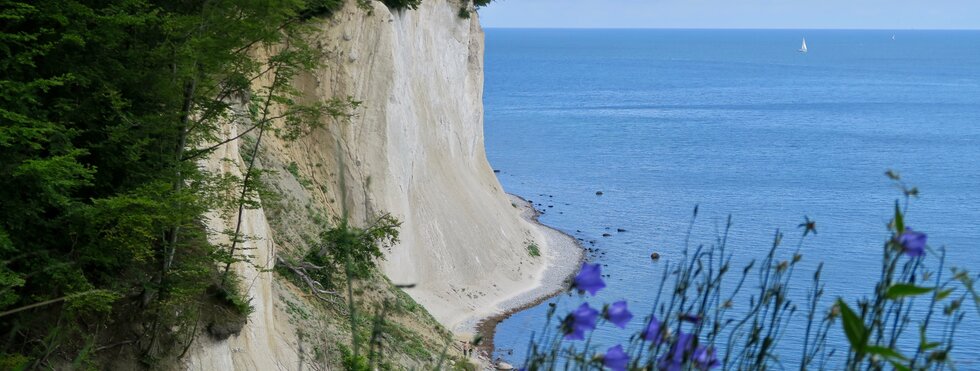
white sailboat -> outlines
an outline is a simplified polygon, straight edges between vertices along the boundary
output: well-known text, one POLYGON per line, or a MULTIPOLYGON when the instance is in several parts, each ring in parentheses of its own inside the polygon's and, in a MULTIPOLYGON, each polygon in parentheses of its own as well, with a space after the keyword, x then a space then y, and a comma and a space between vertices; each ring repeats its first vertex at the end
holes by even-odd
POLYGON ((805 37, 803 39, 801 48, 798 51, 801 53, 807 53, 808 49, 807 48, 805 37))

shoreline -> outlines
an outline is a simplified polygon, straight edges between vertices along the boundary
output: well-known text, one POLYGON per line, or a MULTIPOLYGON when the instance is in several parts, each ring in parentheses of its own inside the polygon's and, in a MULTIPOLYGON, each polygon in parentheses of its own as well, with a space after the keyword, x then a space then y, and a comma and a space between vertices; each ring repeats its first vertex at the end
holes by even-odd
POLYGON ((519 196, 508 193, 509 198, 521 211, 521 217, 539 229, 546 239, 547 244, 546 251, 554 257, 544 269, 542 280, 537 287, 505 301, 498 305, 504 309, 500 312, 478 320, 475 325, 475 332, 483 338, 477 349, 485 352, 492 359, 495 348, 494 337, 497 325, 514 314, 540 304, 565 292, 571 279, 577 272, 585 258, 585 250, 583 245, 571 235, 542 223, 538 219, 542 213, 534 207, 532 203, 519 196))

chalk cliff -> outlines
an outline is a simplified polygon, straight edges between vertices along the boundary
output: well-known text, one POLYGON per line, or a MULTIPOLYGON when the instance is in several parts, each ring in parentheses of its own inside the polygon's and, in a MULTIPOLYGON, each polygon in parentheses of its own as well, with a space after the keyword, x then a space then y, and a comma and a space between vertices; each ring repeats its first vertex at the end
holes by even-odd
MULTIPOLYGON (((460 2, 454 0, 424 0, 418 9, 392 12, 379 1, 371 2, 368 10, 351 0, 341 11, 318 23, 313 43, 325 53, 325 67, 297 80, 296 87, 311 101, 350 96, 361 103, 350 122, 332 121, 297 141, 288 143, 271 136, 263 140, 262 167, 279 171, 271 180, 284 195, 285 211, 248 210, 244 218, 248 241, 244 247, 253 253, 253 264, 235 264, 256 309, 241 335, 221 342, 203 338, 190 352, 186 362, 192 369, 276 369, 302 363, 302 344, 283 312, 282 293, 291 290, 272 272, 261 268, 271 268, 276 254, 299 248, 298 235, 312 224, 300 210, 322 210, 335 217, 345 203, 354 224, 364 224, 381 213, 389 213, 402 221, 400 243, 392 248, 382 263, 384 273, 396 284, 415 284, 407 292, 443 325, 458 334, 470 333, 476 320, 498 312, 515 303, 515 298, 539 290, 547 267, 560 258, 548 244, 553 238, 523 217, 502 189, 489 165, 484 151, 482 103, 484 36, 475 12, 469 20, 459 17, 460 2), (531 257, 526 247, 531 243, 542 247, 542 257, 531 257)), ((205 163, 209 169, 235 173, 244 168, 238 141, 232 141, 205 163)), ((213 213, 210 228, 217 232, 234 226, 234 216, 213 213)), ((230 124, 225 135, 233 136, 237 128, 230 124)))

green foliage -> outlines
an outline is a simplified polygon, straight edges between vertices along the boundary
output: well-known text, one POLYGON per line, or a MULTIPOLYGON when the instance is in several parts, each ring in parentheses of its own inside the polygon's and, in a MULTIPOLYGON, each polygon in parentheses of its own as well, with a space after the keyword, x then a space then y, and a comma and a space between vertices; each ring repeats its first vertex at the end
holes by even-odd
POLYGON ((417 9, 420 4, 422 0, 382 0, 382 2, 392 10, 413 9, 417 9))
POLYGON ((396 313, 401 314, 414 313, 420 310, 421 306, 412 299, 408 294, 401 290, 396 290, 395 293, 396 297, 394 301, 392 310, 396 313))
POLYGON ((287 165, 287 171, 296 178, 299 179, 300 177, 298 165, 295 161, 291 162, 287 165))
POLYGON ((930 287, 920 287, 913 284, 897 283, 899 284, 894 284, 889 287, 886 293, 887 298, 895 300, 905 297, 922 295, 934 291, 934 288, 930 287))
POLYGON ((23 355, 19 354, 0 354, 0 369, 5 370, 22 370, 26 368, 30 365, 30 359, 23 355))
MULTIPOLYGON (((351 99, 305 105, 296 102, 290 80, 319 63, 319 51, 306 44, 302 36, 310 29, 299 20, 339 10, 342 0, 275 0, 186 2, 135 0, 114 2, 41 0, 0 2, 0 144, 0 296, 0 328, 8 349, 18 349, 35 367, 50 367, 47 358, 55 348, 64 357, 103 345, 93 336, 115 326, 139 331, 120 331, 150 363, 168 355, 177 341, 185 341, 199 310, 208 300, 207 287, 215 283, 215 262, 239 257, 234 250, 221 251, 207 242, 202 222, 205 210, 235 205, 255 207, 258 176, 235 179, 202 171, 197 162, 217 149, 221 125, 232 119, 233 105, 248 104, 244 133, 261 133, 282 120, 275 133, 291 140, 320 125, 320 115, 344 118, 351 99), (251 51, 270 44, 283 45, 265 60, 255 60, 251 51)), ((230 300, 236 312, 248 312, 247 300, 230 300)))
POLYGON ((344 4, 344 0, 309 0, 306 5, 305 8, 300 11, 300 16, 303 20, 315 17, 326 17, 331 15, 341 8, 344 4))
POLYGON ((980 315, 980 292, 976 289, 975 285, 977 278, 974 276, 970 276, 969 272, 960 268, 952 268, 953 279, 961 283, 973 300, 978 313, 980 315))
POLYGON ((532 257, 537 257, 541 256, 540 249, 535 243, 531 243, 526 246, 528 254, 532 257))
MULTIPOLYGON (((471 16, 471 11, 469 7, 468 8, 469 2, 468 0, 464 0, 462 3, 458 12, 458 17, 462 19, 469 19, 471 16)), ((494 0, 473 0, 472 4, 474 10, 478 10, 480 8, 490 4, 494 0)))
POLYGON ((371 6, 371 4, 373 0, 357 0, 357 7, 361 9, 367 11, 369 15, 373 13, 373 9, 371 6))
POLYGON ((843 299, 838 299, 836 306, 840 309, 843 330, 852 348, 858 353, 863 353, 867 344, 868 330, 863 323, 859 316, 848 305, 843 299))
POLYGON ((452 366, 452 370, 457 371, 477 371, 478 367, 465 358, 457 358, 452 366))
POLYGON ((363 355, 355 355, 348 347, 341 345, 342 361, 343 368, 347 371, 371 371, 372 369, 370 366, 368 358, 363 355))
MULTIPOLYGON (((311 189, 314 183, 309 179, 305 177, 300 174, 298 164, 295 162, 291 162, 287 165, 286 169, 297 181, 300 185, 307 189, 311 189)), ((268 188, 259 183, 258 183, 256 188, 261 189, 268 188)), ((264 196, 262 199, 263 200, 267 199, 264 196)), ((269 195, 274 197, 274 195, 269 195)))
POLYGON ((235 275, 222 284, 216 283, 211 285, 206 289, 207 299, 201 306, 200 320, 211 337, 218 340, 223 340, 233 335, 239 334, 248 320, 249 315, 253 313, 254 309, 251 305, 251 298, 244 296, 240 288, 240 283, 235 275))
POLYGON ((384 214, 376 219, 374 223, 365 228, 352 227, 346 220, 340 220, 336 226, 325 230, 319 235, 320 242, 318 247, 310 251, 306 260, 316 265, 334 267, 333 271, 345 270, 349 276, 355 279, 367 278, 375 267, 378 260, 384 258, 383 250, 389 248, 398 242, 398 228, 401 223, 395 218, 389 214, 384 214))
POLYGON ((421 361, 429 361, 432 357, 432 352, 427 347, 410 329, 395 323, 387 323, 384 329, 385 337, 389 337, 393 340, 392 345, 397 348, 403 353, 416 360, 421 361))
POLYGON ((224 287, 213 285, 208 288, 209 294, 221 304, 231 309, 240 317, 247 318, 250 314, 254 312, 254 308, 251 304, 251 298, 247 298, 242 296, 237 288, 237 280, 229 280, 224 287))
POLYGON ((868 346, 865 350, 870 354, 876 355, 884 357, 889 360, 904 361, 909 359, 893 349, 881 346, 868 346))
MULTIPOLYGON (((919 194, 918 188, 906 186, 896 172, 889 171, 887 175, 901 188, 904 199, 898 201, 883 244, 880 264, 868 265, 872 269, 881 269, 872 295, 849 299, 837 298, 826 314, 822 314, 821 303, 827 286, 821 281, 822 263, 816 268, 803 301, 791 299, 790 292, 801 280, 793 274, 802 258, 803 240, 817 229, 815 222, 807 217, 798 226, 804 230, 792 255, 777 253, 784 236, 777 230, 768 254, 762 260, 751 260, 734 280, 728 278, 732 255, 727 254, 731 217, 715 245, 700 245, 692 250, 689 240, 697 213, 696 206, 679 262, 663 262, 662 274, 651 316, 644 320, 649 326, 622 344, 632 369, 674 368, 683 369, 769 369, 784 365, 786 352, 800 352, 799 369, 895 370, 926 370, 954 368, 952 353, 958 328, 969 313, 963 307, 964 301, 978 298, 974 283, 980 278, 958 267, 948 267, 945 247, 933 248, 926 245, 926 234, 909 227, 912 221, 907 214, 909 200, 919 194), (789 349, 778 345, 785 335, 802 338, 802 346, 789 349), (827 341, 833 327, 848 341, 839 347, 827 341), (800 320, 806 330, 790 333, 790 325, 800 320), (918 330, 918 346, 909 346, 908 342, 914 329, 918 330), (722 285, 733 282, 735 287, 722 292, 722 285), (744 287, 752 287, 749 296, 739 293, 744 287), (694 350, 690 353, 675 351, 684 347, 694 350)), ((583 348, 567 336, 591 330, 572 327, 580 321, 596 326, 598 313, 584 314, 577 310, 562 319, 553 308, 547 314, 545 331, 533 337, 524 369, 552 369, 569 363, 576 368, 600 368, 604 357, 586 341, 583 348)), ((606 306, 602 313, 607 322, 615 323, 606 306)))

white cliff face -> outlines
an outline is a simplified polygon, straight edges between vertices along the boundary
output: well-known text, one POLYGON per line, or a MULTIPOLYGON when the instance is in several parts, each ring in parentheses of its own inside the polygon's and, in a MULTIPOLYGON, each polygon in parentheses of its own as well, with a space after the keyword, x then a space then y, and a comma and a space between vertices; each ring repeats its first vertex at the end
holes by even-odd
MULTIPOLYGON (((290 188, 290 198, 339 214, 340 204, 347 203, 353 223, 363 225, 379 214, 390 213, 402 222, 400 244, 394 246, 381 266, 393 283, 417 285, 406 291, 447 328, 461 334, 471 332, 475 320, 502 310, 502 303, 539 286, 545 266, 559 258, 547 248, 547 239, 534 225, 523 219, 502 190, 487 161, 483 142, 483 33, 474 12, 472 19, 460 19, 457 0, 423 0, 419 9, 390 12, 382 3, 374 0, 370 14, 350 0, 344 9, 319 25, 314 44, 327 54, 327 66, 313 75, 299 79, 296 84, 306 98, 322 100, 349 96, 362 103, 351 122, 327 122, 325 127, 293 143, 284 143, 269 135, 262 146, 283 165, 294 161, 314 186, 290 188), (543 257, 531 258, 526 249, 530 242, 542 247, 543 257), (347 187, 341 189, 341 175, 347 187)), ((241 275, 256 308, 241 336, 217 343, 206 339, 189 354, 187 364, 192 369, 265 369, 292 368, 300 362, 294 331, 286 321, 274 290, 282 290, 273 273, 241 265, 236 269, 241 275)), ((248 243, 262 264, 274 261, 276 241, 285 250, 289 245, 273 240, 262 209, 248 211, 245 220, 254 240, 248 243)), ((239 144, 232 141, 209 161, 209 167, 234 172, 245 168, 237 151, 239 144)), ((211 229, 219 231, 233 222, 214 214, 211 229)))
MULTIPOLYGON (((272 238, 269 225, 263 209, 246 209, 242 216, 241 232, 246 238, 235 249, 250 255, 250 264, 235 264, 232 269, 241 279, 242 287, 254 309, 241 333, 226 340, 217 341, 202 333, 195 341, 195 345, 188 354, 185 368, 195 370, 271 370, 296 368, 300 359, 295 331, 282 311, 276 308, 278 297, 276 293, 283 288, 275 282, 272 270, 275 263, 276 245, 272 238)), ((221 172, 241 177, 247 166, 240 155, 238 143, 233 141, 223 145, 202 164, 208 171, 221 172)), ((229 244, 230 238, 221 231, 235 230, 237 213, 213 211, 207 214, 209 239, 214 244, 229 244)), ((222 140, 238 136, 237 125, 227 125, 221 134, 222 140)))
MULTIPOLYGON (((459 4, 454 0, 424 0, 418 9, 392 13, 379 2, 374 2, 373 16, 351 5, 323 26, 319 42, 331 51, 328 67, 304 89, 314 97, 351 97, 364 103, 353 123, 333 124, 286 151, 296 161, 304 157, 332 165, 319 168, 319 179, 330 179, 330 169, 336 170, 336 146, 339 141, 346 167, 349 202, 354 220, 366 220, 379 213, 388 212, 402 221, 401 244, 393 248, 383 263, 384 271, 395 284, 416 284, 408 293, 451 330, 465 331, 468 318, 497 311, 496 304, 536 285, 546 258, 530 259, 526 247, 528 243, 542 244, 543 238, 534 226, 523 220, 502 189, 486 159, 483 138, 483 33, 477 18, 463 19, 458 16, 459 4)), ((335 179, 331 185, 333 194, 342 194, 335 179)))

